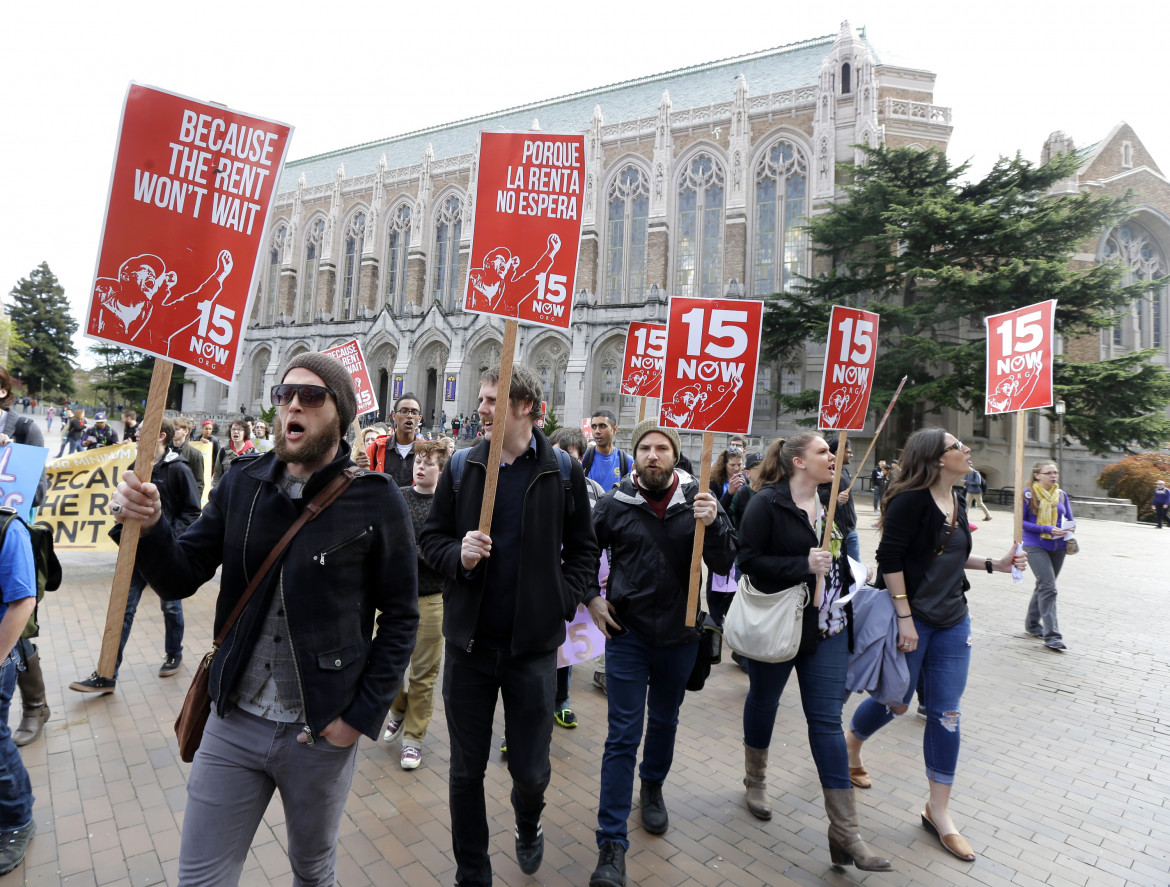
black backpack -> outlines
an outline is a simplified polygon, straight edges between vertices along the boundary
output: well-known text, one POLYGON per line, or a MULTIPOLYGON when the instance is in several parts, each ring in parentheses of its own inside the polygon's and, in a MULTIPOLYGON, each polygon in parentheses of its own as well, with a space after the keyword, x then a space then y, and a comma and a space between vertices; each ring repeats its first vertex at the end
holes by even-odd
MULTIPOLYGON (((13 520, 20 521, 27 529, 30 536, 36 573, 37 596, 38 606, 46 591, 55 591, 60 587, 62 580, 62 569, 54 550, 53 531, 49 524, 40 522, 30 525, 11 506, 0 506, 0 548, 2 548, 9 527, 13 520)), ((39 631, 35 609, 21 637, 35 637, 39 631)))
MULTIPOLYGON (((630 471, 630 460, 628 454, 623 450, 619 449, 619 465, 621 477, 625 477, 630 471)), ((582 460, 582 466, 587 478, 596 454, 596 449, 590 446, 582 460)), ((611 487, 617 487, 617 481, 611 487)))

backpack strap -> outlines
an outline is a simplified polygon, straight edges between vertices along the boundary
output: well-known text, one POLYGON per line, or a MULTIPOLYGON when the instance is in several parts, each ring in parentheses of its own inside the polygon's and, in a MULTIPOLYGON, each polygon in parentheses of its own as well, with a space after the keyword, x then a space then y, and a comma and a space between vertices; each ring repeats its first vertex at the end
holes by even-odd
POLYGON ((582 460, 582 466, 585 473, 588 477, 588 475, 593 463, 596 451, 594 447, 587 447, 587 451, 582 460))
POLYGON ((467 461, 470 448, 464 448, 455 452, 451 457, 448 463, 448 469, 451 473, 453 494, 457 496, 459 491, 463 471, 467 461))
POLYGON ((619 449, 619 464, 622 477, 626 476, 630 471, 630 460, 628 454, 624 451, 619 449))

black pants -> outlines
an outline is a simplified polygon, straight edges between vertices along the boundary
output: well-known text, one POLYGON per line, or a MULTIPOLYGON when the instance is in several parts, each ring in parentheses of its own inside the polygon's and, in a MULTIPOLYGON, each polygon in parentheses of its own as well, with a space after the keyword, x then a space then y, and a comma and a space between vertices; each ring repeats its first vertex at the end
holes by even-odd
POLYGON ((1155 507, 1157 527, 1161 528, 1164 521, 1170 522, 1170 517, 1168 517, 1168 510, 1170 510, 1170 506, 1156 504, 1155 507))
POLYGON ((520 656, 478 647, 469 653, 448 643, 445 653, 443 695, 450 742, 449 796, 453 850, 457 865, 456 882, 464 887, 492 884, 492 874, 489 853, 489 834, 483 781, 493 742, 493 722, 497 698, 503 697, 508 766, 513 782, 511 798, 518 826, 534 828, 539 821, 551 772, 549 756, 556 680, 556 651, 520 656))

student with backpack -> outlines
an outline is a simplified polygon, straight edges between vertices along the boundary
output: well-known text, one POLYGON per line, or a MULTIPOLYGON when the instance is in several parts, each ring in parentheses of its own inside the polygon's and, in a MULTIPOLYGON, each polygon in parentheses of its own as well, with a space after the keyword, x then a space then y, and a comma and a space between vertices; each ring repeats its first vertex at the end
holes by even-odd
POLYGON ((632 462, 628 454, 614 446, 614 439, 618 429, 617 418, 610 410, 598 409, 591 415, 590 426, 595 446, 589 449, 581 463, 586 476, 600 484, 607 491, 615 487, 624 476, 628 474, 632 466, 632 462))

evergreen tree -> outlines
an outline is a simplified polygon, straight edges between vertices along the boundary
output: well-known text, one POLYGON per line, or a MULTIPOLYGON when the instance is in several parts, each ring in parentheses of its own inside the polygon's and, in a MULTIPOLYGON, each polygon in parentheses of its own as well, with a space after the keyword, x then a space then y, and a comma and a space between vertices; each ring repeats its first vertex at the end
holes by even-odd
MULTIPOLYGON (((107 404, 121 403, 139 408, 148 395, 155 362, 155 358, 139 351, 107 343, 91 345, 88 350, 100 360, 98 368, 104 376, 103 387, 107 404)), ((166 409, 178 409, 181 402, 182 387, 188 380, 182 367, 176 364, 173 368, 167 399, 166 409)))
MULTIPOLYGON (((872 409, 883 410, 903 374, 909 377, 892 419, 896 438, 908 432, 922 410, 984 411, 986 351, 983 317, 1049 299, 1058 299, 1054 329, 1063 336, 1093 335, 1117 322, 1119 311, 1166 280, 1121 286, 1121 269, 1113 262, 1075 270, 1069 263, 1085 242, 1128 216, 1129 199, 1080 193, 1050 196, 1050 188, 1078 168, 1075 154, 1060 155, 1039 168, 1020 157, 1002 158, 985 178, 973 183, 958 181, 968 166, 951 166, 941 151, 865 146, 866 164, 848 167, 847 199, 810 220, 808 230, 817 254, 832 263, 826 274, 804 278, 795 291, 768 299, 764 332, 765 357, 784 360, 800 353, 806 341, 824 341, 832 304, 861 306, 882 315, 872 409)), ((1084 364, 1058 360, 1053 370, 1057 395, 1067 403, 1066 429, 1094 452, 1162 445, 1170 436, 1170 424, 1160 412, 1170 400, 1170 374, 1145 362, 1146 354, 1084 364)), ((816 390, 778 398, 787 409, 816 412, 816 390)))
POLYGON ((43 263, 26 278, 22 278, 10 292, 11 301, 7 309, 15 331, 24 347, 10 355, 10 370, 25 381, 32 396, 40 397, 47 393, 71 394, 74 390, 72 358, 76 358, 78 353, 73 341, 79 325, 71 316, 64 291, 47 263, 43 263))

